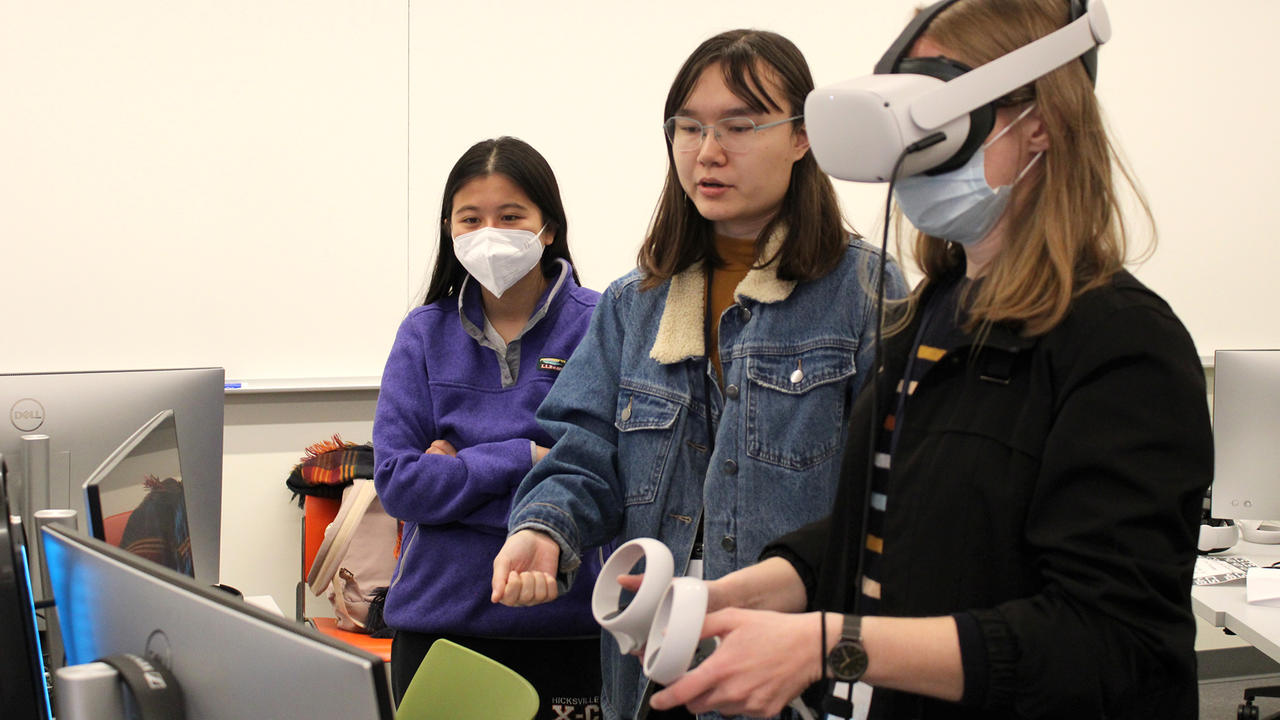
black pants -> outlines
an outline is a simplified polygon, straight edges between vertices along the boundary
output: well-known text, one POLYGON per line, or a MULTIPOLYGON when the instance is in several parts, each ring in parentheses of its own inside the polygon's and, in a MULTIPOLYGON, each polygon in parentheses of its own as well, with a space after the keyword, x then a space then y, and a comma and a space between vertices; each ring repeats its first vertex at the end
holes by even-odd
POLYGON ((444 638, 482 654, 510 668, 528 680, 538 692, 540 705, 536 720, 599 720, 602 716, 599 704, 601 681, 599 637, 583 638, 535 638, 501 639, 448 635, 431 635, 397 630, 392 646, 392 688, 397 706, 431 645, 437 639, 444 638))

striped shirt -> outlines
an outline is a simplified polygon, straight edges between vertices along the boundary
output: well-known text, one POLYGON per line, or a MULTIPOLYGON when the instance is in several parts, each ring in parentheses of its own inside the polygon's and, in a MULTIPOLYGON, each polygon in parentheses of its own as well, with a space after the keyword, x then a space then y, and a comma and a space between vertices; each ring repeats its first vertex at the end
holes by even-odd
POLYGON ((872 475, 872 488, 865 547, 860 612, 865 615, 877 614, 882 591, 880 566, 884 553, 884 531, 887 507, 891 499, 891 473, 894 450, 909 406, 909 401, 930 369, 950 351, 965 342, 967 336, 960 327, 962 321, 958 309, 960 295, 969 284, 967 280, 962 279, 936 292, 928 304, 920 310, 922 314, 916 337, 902 377, 896 387, 893 411, 886 415, 877 435, 872 475))

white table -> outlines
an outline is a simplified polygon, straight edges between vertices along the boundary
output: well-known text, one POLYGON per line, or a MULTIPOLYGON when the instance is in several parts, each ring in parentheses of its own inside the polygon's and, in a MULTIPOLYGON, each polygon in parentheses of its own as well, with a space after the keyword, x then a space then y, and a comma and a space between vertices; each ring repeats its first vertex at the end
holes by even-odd
POLYGON ((273 614, 283 617, 284 615, 281 609, 272 596, 268 595, 258 595, 248 596, 244 596, 245 602, 273 614))
MULTIPOLYGON (((1246 582, 1242 579, 1231 583, 1209 586, 1197 586, 1192 588, 1192 604, 1195 615, 1215 626, 1229 630, 1273 659, 1280 663, 1280 608, 1249 605, 1246 600, 1246 582)), ((1211 556, 1220 557, 1236 555, 1246 557, 1262 567, 1280 560, 1280 545, 1263 545, 1241 541, 1229 551, 1211 556)))

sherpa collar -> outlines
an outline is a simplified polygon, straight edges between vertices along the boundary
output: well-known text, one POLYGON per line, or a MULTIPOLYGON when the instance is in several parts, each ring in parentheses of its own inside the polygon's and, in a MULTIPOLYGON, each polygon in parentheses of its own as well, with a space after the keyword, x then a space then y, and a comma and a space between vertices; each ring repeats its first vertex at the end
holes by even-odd
MULTIPOLYGON (((672 364, 691 358, 705 356, 703 327, 705 312, 706 279, 703 264, 696 263, 672 277, 655 341, 650 351, 650 357, 662 364, 672 364)), ((774 258, 767 266, 751 269, 735 290, 735 300, 749 299, 761 303, 776 303, 787 299, 797 283, 777 277, 777 254, 786 235, 785 229, 777 228, 765 244, 764 257, 774 258)))

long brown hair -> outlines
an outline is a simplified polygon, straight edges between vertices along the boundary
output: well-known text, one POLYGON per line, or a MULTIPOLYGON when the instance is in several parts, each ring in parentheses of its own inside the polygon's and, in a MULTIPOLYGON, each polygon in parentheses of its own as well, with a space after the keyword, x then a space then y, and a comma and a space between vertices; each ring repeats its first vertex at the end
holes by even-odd
MULTIPOLYGON (((703 42, 683 64, 669 90, 662 120, 672 116, 683 106, 704 69, 719 64, 727 87, 749 107, 759 112, 777 110, 793 115, 802 114, 806 96, 815 86, 804 56, 792 42, 775 32, 741 29, 723 32, 703 42), (765 77, 775 79, 784 97, 771 98, 765 90, 765 77)), ((778 214, 761 231, 756 240, 757 258, 774 229, 785 226, 786 236, 777 257, 777 273, 781 279, 800 281, 821 277, 836 267, 841 258, 846 234, 832 182, 819 167, 810 151, 792 165, 790 183, 778 214)), ((718 263, 713 244, 713 223, 702 217, 678 181, 672 145, 667 140, 668 174, 647 236, 636 260, 645 277, 641 286, 649 290, 697 262, 709 258, 718 263)), ((792 132, 798 132, 801 121, 794 122, 792 132)), ((767 264, 775 258, 760 258, 760 264, 767 264)))
MULTIPOLYGON (((1027 336, 1041 335, 1056 326, 1066 314, 1074 296, 1105 283, 1125 265, 1129 239, 1122 219, 1113 168, 1118 169, 1150 221, 1150 209, 1108 137, 1092 84, 1081 63, 1072 61, 1016 92, 1019 100, 1032 101, 1050 142, 1038 166, 1013 187, 1004 246, 987 268, 984 280, 967 300, 970 330, 996 323, 1011 323, 1027 336)), ((941 12, 924 35, 957 56, 953 58, 974 68, 1027 44, 1067 24, 1070 4, 1062 0, 963 0, 941 12)), ((963 251, 941 239, 917 233, 914 256, 925 278, 908 303, 908 318, 920 291, 943 275, 955 271, 964 261, 963 251)))

